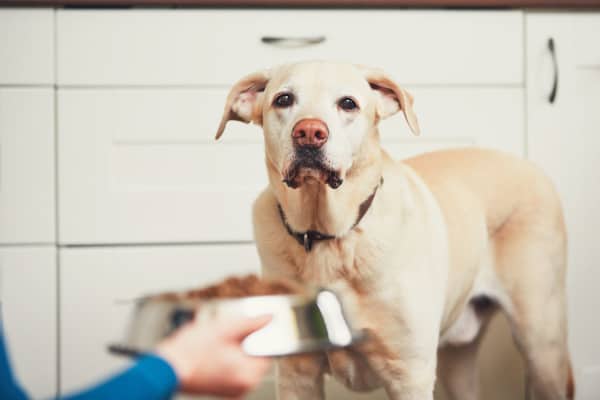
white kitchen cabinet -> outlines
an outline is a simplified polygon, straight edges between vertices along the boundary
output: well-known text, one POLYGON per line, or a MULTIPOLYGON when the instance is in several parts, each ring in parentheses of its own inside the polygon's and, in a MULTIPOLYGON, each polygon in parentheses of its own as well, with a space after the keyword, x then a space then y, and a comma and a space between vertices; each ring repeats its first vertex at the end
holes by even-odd
POLYGON ((56 250, 53 246, 35 247, 0 247, 0 312, 13 371, 23 387, 32 398, 55 398, 57 389, 57 313, 56 258, 56 250))
POLYGON ((389 70, 405 84, 465 84, 522 85, 523 81, 523 15, 522 11, 463 11, 459 12, 406 10, 204 10, 111 10, 95 11, 57 10, 58 85, 219 85, 230 85, 243 75, 258 69, 299 60, 314 59, 347 61, 372 65, 389 70), (264 43, 269 37, 276 43, 264 43))
POLYGON ((240 275, 258 272, 260 263, 255 248, 251 243, 238 245, 168 246, 153 247, 149 246, 133 247, 66 248, 60 250, 60 284, 61 290, 60 313, 60 354, 61 390, 66 393, 92 383, 128 363, 124 358, 108 354, 107 345, 116 341, 124 336, 129 314, 133 305, 132 300, 144 295, 170 290, 180 290, 205 286, 231 275, 240 275))
POLYGON ((21 85, 50 85, 54 83, 54 9, 29 9, 1 8, 0 13, 0 84, 21 85))
POLYGON ((569 269, 568 273, 570 346, 574 365, 579 400, 597 399, 600 392, 600 349, 596 340, 600 335, 600 321, 596 316, 600 303, 597 286, 600 279, 600 272, 597 267, 600 251, 597 246, 596 233, 600 223, 600 136, 600 13, 532 13, 527 16, 527 124, 529 157, 544 168, 554 180, 563 201, 569 237, 569 269), (549 96, 556 76, 558 80, 555 101, 550 103, 549 96), (554 56, 557 64, 555 69, 552 59, 552 51, 547 47, 550 39, 554 40, 554 56))
MULTIPOLYGON (((214 134, 220 118, 228 89, 60 89, 58 98, 60 231, 59 242, 65 244, 241 241, 252 239, 251 208, 254 200, 267 183, 262 134, 258 127, 231 121, 221 141, 215 143, 214 134)), ((415 96, 415 108, 422 125, 423 135, 417 139, 408 132, 404 119, 399 115, 382 123, 382 138, 393 157, 398 158, 437 148, 476 145, 501 149, 521 156, 523 144, 523 92, 517 88, 416 88, 410 88, 415 96)))
POLYGON ((51 88, 6 88, 0 88, 0 244, 32 244, 53 243, 55 239, 55 195, 54 164, 55 160, 54 137, 54 94, 51 88))

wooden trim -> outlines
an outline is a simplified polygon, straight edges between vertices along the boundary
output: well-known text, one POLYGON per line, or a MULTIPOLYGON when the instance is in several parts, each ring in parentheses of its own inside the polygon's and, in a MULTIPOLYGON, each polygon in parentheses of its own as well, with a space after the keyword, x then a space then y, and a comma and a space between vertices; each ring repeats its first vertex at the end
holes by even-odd
POLYGON ((591 8, 600 8, 600 0, 0 0, 0 6, 141 6, 145 5, 151 6, 216 7, 330 7, 364 7, 377 8, 392 7, 429 8, 439 7, 462 8, 591 8))

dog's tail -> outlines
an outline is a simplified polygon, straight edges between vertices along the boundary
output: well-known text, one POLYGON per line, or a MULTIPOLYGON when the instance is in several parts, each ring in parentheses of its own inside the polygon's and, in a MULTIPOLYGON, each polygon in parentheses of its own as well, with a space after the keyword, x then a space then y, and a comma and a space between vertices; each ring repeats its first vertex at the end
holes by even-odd
POLYGON ((575 396, 575 383, 571 361, 569 359, 568 364, 568 374, 567 378, 566 395, 568 400, 574 400, 575 396))

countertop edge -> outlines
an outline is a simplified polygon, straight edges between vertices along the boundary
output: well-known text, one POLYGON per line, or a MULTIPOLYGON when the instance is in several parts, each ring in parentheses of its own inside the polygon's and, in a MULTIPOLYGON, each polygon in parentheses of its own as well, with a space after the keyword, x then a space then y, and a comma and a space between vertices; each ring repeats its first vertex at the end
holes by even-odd
POLYGON ((0 7, 122 7, 201 7, 224 8, 242 7, 247 8, 264 8, 268 7, 285 8, 299 7, 322 8, 428 8, 489 9, 512 8, 551 9, 600 9, 600 0, 478 0, 0 0, 0 7))

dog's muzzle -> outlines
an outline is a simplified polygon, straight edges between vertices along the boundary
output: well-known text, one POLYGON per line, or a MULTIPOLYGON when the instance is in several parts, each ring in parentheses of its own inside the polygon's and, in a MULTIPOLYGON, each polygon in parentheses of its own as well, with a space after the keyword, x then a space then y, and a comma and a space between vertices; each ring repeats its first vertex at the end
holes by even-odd
POLYGON ((328 166, 326 162, 321 149, 314 147, 297 147, 295 153, 294 158, 290 165, 284 173, 283 182, 289 187, 295 189, 299 187, 306 181, 312 179, 328 185, 333 189, 340 187, 343 182, 339 172, 328 166))

